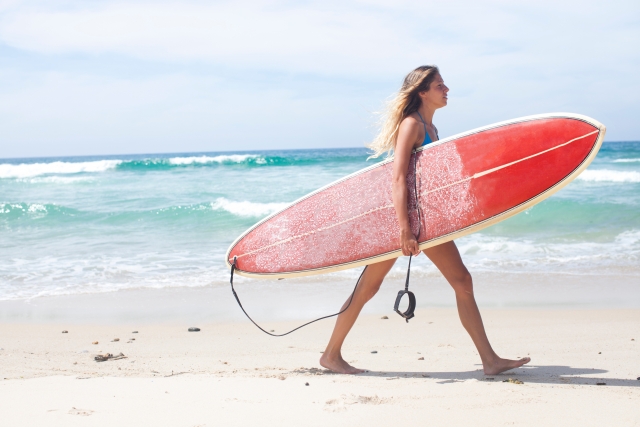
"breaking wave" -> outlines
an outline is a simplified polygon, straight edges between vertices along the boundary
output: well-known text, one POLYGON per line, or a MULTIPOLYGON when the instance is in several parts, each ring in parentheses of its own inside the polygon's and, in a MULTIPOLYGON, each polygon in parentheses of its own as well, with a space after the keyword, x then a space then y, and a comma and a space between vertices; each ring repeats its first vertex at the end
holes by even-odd
POLYGON ((585 170, 577 179, 585 181, 598 182, 614 182, 619 183, 626 182, 635 183, 640 182, 640 172, 634 171, 623 171, 603 169, 598 169, 594 170, 585 170))

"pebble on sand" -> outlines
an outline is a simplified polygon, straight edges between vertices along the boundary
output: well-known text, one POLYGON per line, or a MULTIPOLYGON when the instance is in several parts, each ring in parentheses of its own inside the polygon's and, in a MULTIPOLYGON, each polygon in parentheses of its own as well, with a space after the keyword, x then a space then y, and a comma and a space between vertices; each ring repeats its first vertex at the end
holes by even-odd
POLYGON ((62 333, 64 334, 69 332, 67 330, 63 330, 62 333))
POLYGON ((100 343, 97 341, 92 342, 93 345, 97 345, 100 343))
POLYGON ((199 332, 200 330, 200 328, 196 327, 192 327, 188 328, 188 331, 191 332, 199 332))
POLYGON ((136 334, 139 332, 137 331, 132 331, 132 333, 136 334))
POLYGON ((376 354, 379 353, 375 350, 371 351, 372 354, 376 354))
POLYGON ((305 386, 309 386, 309 383, 307 382, 306 381, 305 386))
POLYGON ((424 360, 424 357, 420 357, 420 358, 417 359, 419 360, 424 360))
POLYGON ((115 338, 111 341, 113 342, 117 342, 121 339, 118 338, 115 338))
POLYGON ((99 355, 95 356, 94 359, 96 362, 103 362, 109 360, 116 360, 126 358, 126 356, 122 353, 117 354, 119 355, 114 356, 114 355, 110 353, 105 353, 107 354, 99 355))
POLYGON ((606 383, 604 382, 599 382, 595 384, 599 386, 606 385, 606 383))
POLYGON ((388 320, 389 319, 388 316, 384 315, 386 316, 382 316, 381 319, 388 320))

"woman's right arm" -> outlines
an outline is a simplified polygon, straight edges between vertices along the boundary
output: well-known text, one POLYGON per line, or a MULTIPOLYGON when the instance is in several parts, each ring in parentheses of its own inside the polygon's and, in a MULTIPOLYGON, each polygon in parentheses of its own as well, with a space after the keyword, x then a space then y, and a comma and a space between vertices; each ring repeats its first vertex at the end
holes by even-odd
POLYGON ((408 212, 408 202, 407 175, 412 151, 418 138, 420 128, 417 121, 410 118, 405 118, 400 125, 396 146, 394 152, 394 157, 392 181, 392 189, 393 201, 400 228, 400 243, 403 255, 416 255, 420 252, 417 240, 411 230, 408 212))

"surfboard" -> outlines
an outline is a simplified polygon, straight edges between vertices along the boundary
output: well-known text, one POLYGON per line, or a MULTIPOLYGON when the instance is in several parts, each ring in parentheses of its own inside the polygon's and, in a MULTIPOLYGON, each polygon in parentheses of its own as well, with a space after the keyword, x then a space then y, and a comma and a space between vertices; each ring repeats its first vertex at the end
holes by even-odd
MULTIPOLYGON (((589 117, 570 113, 553 113, 524 117, 489 125, 443 139, 419 148, 412 156, 407 181, 409 192, 409 220, 422 250, 464 236, 495 224, 529 208, 547 198, 575 179, 594 159, 602 143, 606 130, 604 125, 589 117)), ((328 273, 370 264, 402 255, 399 243, 399 227, 393 203, 391 182, 393 161, 392 157, 312 192, 260 221, 235 240, 228 250, 225 258, 228 268, 236 260, 236 274, 254 278, 284 278, 328 273)))

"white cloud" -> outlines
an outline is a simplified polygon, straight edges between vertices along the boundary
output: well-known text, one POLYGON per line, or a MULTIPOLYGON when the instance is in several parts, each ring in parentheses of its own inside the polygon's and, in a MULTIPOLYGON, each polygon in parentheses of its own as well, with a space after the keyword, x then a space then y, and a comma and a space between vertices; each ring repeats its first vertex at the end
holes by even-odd
POLYGON ((608 125, 610 139, 639 138, 635 117, 640 113, 640 86, 637 76, 640 66, 640 6, 637 1, 540 1, 524 3, 508 1, 429 1, 289 2, 277 1, 227 2, 97 1, 26 2, 0 0, 0 43, 36 61, 14 64, 7 58, 0 67, 0 134, 23 145, 12 153, 43 153, 42 141, 57 141, 60 154, 96 152, 205 150, 256 148, 256 144, 273 147, 360 145, 370 136, 368 111, 376 109, 410 69, 424 63, 438 63, 451 90, 450 106, 436 117, 442 136, 521 115, 563 110, 591 115, 608 125), (101 67, 110 60, 125 67, 101 67), (294 76, 300 82, 293 87, 288 76, 294 76))
POLYGON ((457 64, 473 61, 474 66, 502 66, 516 62, 522 66, 538 64, 541 59, 572 60, 580 63, 597 62, 596 57, 609 57, 623 51, 638 60, 637 50, 625 43, 630 37, 638 41, 640 33, 624 10, 638 13, 638 6, 626 1, 610 2, 601 7, 602 2, 539 2, 525 6, 499 1, 478 2, 470 1, 436 2, 308 2, 298 5, 275 1, 235 2, 121 2, 79 3, 59 9, 17 6, 5 13, 0 23, 0 39, 10 46, 42 53, 117 53, 140 58, 165 61, 208 61, 236 66, 351 75, 365 72, 375 75, 393 73, 432 58, 457 64))

